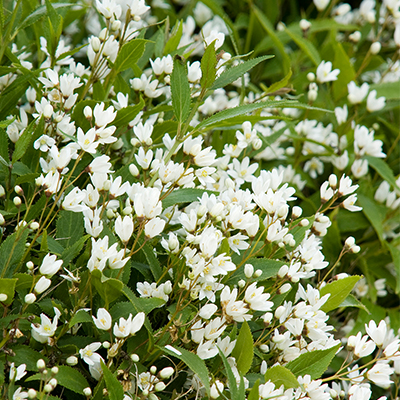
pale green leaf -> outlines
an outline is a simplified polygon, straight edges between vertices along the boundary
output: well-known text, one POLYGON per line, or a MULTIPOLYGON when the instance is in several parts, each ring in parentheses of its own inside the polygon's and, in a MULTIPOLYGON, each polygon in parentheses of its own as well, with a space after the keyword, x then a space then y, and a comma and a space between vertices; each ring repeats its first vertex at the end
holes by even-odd
POLYGON ((252 364, 254 354, 253 341, 252 333, 248 324, 245 320, 241 325, 235 347, 232 352, 232 356, 236 358, 238 371, 244 376, 249 370, 252 364))
POLYGON ((202 74, 200 84, 203 89, 206 89, 213 85, 216 77, 216 69, 217 61, 215 49, 215 40, 208 45, 201 60, 201 70, 202 74))
POLYGON ((84 310, 79 310, 79 311, 75 313, 75 314, 71 319, 69 323, 69 328, 70 328, 79 323, 93 323, 93 320, 88 312, 84 310))
POLYGON ((162 200, 163 208, 164 209, 177 204, 191 203, 197 201, 201 198, 204 193, 213 194, 213 192, 206 190, 194 188, 182 188, 173 191, 166 197, 162 200))
POLYGON ((145 46, 148 41, 144 39, 134 39, 124 44, 119 52, 114 64, 114 70, 118 73, 124 71, 129 68, 133 68, 144 52, 145 46))
POLYGON ((269 380, 274 383, 276 388, 279 388, 282 384, 285 389, 296 388, 300 385, 299 384, 293 372, 286 368, 280 365, 276 365, 271 368, 269 368, 265 374, 265 379, 266 383, 269 380))
POLYGON ((363 194, 358 193, 357 198, 357 206, 361 206, 363 209, 362 211, 366 217, 370 222, 378 236, 382 244, 384 240, 383 235, 383 227, 382 222, 385 218, 386 214, 386 207, 380 204, 376 203, 376 201, 370 198, 363 194))

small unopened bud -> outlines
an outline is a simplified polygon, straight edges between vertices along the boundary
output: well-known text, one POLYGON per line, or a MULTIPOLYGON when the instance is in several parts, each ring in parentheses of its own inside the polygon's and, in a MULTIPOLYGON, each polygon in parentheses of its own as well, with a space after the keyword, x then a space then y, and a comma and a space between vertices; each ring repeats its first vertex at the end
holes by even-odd
POLYGON ((370 48, 370 52, 374 55, 378 54, 379 53, 381 49, 381 45, 380 42, 375 42, 371 44, 370 48))
POLYGON ((89 106, 85 106, 83 112, 86 119, 91 120, 92 118, 92 110, 89 106))
POLYGON ((264 353, 268 353, 269 351, 269 346, 265 344, 261 344, 259 347, 260 351, 262 351, 264 353))
POLYGON ((31 399, 32 399, 36 398, 37 394, 36 390, 35 390, 31 388, 30 388, 27 393, 28 394, 28 398, 31 399))
POLYGON ((112 209, 108 209, 106 213, 108 219, 111 219, 115 217, 115 214, 113 210, 112 209))
POLYGON ((149 393, 148 390, 144 389, 143 391, 142 389, 142 395, 144 396, 148 396, 149 393))
POLYGON ((102 344, 102 347, 106 349, 109 349, 111 345, 110 342, 106 341, 105 340, 102 344))
POLYGON ((259 150, 262 146, 262 140, 259 138, 257 138, 252 141, 252 146, 254 150, 259 150))
POLYGON ((310 102, 314 102, 317 98, 318 96, 318 92, 316 90, 312 89, 308 91, 308 99, 310 102))
POLYGON ((75 356, 71 356, 66 359, 67 366, 68 365, 73 366, 77 365, 78 361, 78 358, 75 356))
POLYGON ((170 367, 166 367, 162 369, 159 374, 162 379, 166 379, 170 378, 173 374, 174 372, 174 368, 170 367))
POLYGON ((277 276, 282 279, 283 278, 285 277, 289 270, 289 267, 287 265, 283 265, 279 270, 277 276))
POLYGON ((155 387, 155 391, 158 392, 162 391, 164 390, 166 386, 164 382, 157 382, 154 387, 155 387))
POLYGON ((278 290, 278 294, 283 294, 289 291, 292 287, 289 283, 285 283, 285 284, 281 286, 278 290))
POLYGON ((20 207, 22 202, 20 197, 16 196, 15 198, 14 196, 13 202, 16 207, 20 207))
POLYGON ((0 293, 0 302, 5 302, 7 300, 8 296, 8 295, 4 293, 0 293))
POLYGON ((36 365, 40 372, 43 372, 44 368, 45 370, 46 365, 44 360, 43 359, 39 359, 36 364, 36 365))
POLYGON ((52 378, 49 382, 50 386, 51 384, 52 389, 54 389, 56 387, 58 383, 56 379, 54 378, 52 378))
POLYGON ((309 221, 306 219, 304 219, 300 221, 300 225, 303 227, 305 227, 309 225, 309 221))
POLYGON ((24 300, 26 304, 31 304, 35 302, 36 300, 36 295, 34 293, 30 293, 25 296, 24 300))
POLYGON ((311 27, 311 23, 307 20, 305 19, 301 19, 303 20, 300 20, 299 24, 300 28, 304 31, 306 31, 311 27))
POLYGON ((43 178, 44 177, 40 176, 39 177, 35 179, 35 185, 39 187, 42 186, 43 182, 43 178))
POLYGON ((226 52, 224 52, 222 56, 222 59, 226 61, 230 60, 232 57, 232 55, 230 53, 226 52))
POLYGON ((88 397, 92 395, 92 391, 90 387, 87 387, 83 389, 83 394, 87 397, 88 397))
POLYGON ((257 278, 261 276, 262 274, 262 270, 260 269, 258 269, 254 272, 253 277, 256 278, 257 278))
POLYGON ((156 374, 157 370, 157 367, 153 365, 153 366, 150 367, 150 371, 153 375, 156 374))
POLYGON ((24 194, 22 193, 24 193, 22 188, 18 185, 17 184, 14 188, 14 189, 16 193, 17 194, 21 196, 24 194))
POLYGON ((348 250, 349 249, 353 246, 355 245, 355 238, 351 236, 347 238, 345 242, 345 246, 348 250))
POLYGON ((307 78, 310 82, 314 82, 316 78, 314 73, 310 72, 307 74, 307 78))
POLYGON ((355 254, 359 253, 361 249, 360 246, 356 245, 352 246, 350 250, 351 252, 351 253, 355 254))
POLYGON ((134 147, 136 147, 140 145, 140 141, 136 138, 132 138, 130 141, 131 145, 134 147))
POLYGON ((241 288, 245 287, 246 283, 243 279, 241 279, 238 281, 238 285, 240 289, 241 288))
POLYGON ((282 205, 278 210, 278 218, 281 218, 286 217, 286 216, 288 212, 288 206, 286 205, 282 205))
POLYGON ((331 174, 328 179, 330 187, 334 190, 336 190, 337 186, 337 176, 333 174, 331 174))
POLYGON ((264 314, 263 319, 264 324, 269 325, 271 323, 273 316, 274 315, 270 312, 266 312, 268 313, 264 314))
POLYGON ((284 306, 279 306, 275 311, 275 317, 279 319, 285 312, 285 310, 286 310, 284 306))
POLYGON ((35 230, 37 230, 39 227, 40 226, 38 222, 34 221, 32 223, 31 221, 30 228, 30 229, 35 230))
POLYGON ((54 367, 51 369, 51 373, 54 375, 56 375, 59 371, 58 367, 54 366, 56 367, 54 367))
POLYGON ((333 400, 339 399, 339 396, 336 390, 332 389, 330 389, 329 392, 330 395, 333 400))
POLYGON ((350 40, 355 43, 358 43, 360 41, 361 37, 362 36, 360 31, 357 31, 353 32, 353 33, 349 35, 349 40, 350 40))
POLYGON ((50 286, 52 281, 44 276, 42 276, 35 285, 34 290, 37 294, 40 294, 47 290, 50 286))
POLYGON ((53 112, 53 108, 50 104, 46 104, 43 110, 43 114, 46 119, 50 119, 52 116, 53 112))
POLYGON ((0 226, 3 226, 5 224, 5 220, 2 214, 0 212, 0 226))
POLYGON ((32 261, 28 261, 26 264, 26 266, 28 270, 32 270, 34 267, 34 263, 32 261))
POLYGON ((100 41, 104 41, 106 37, 107 33, 107 28, 103 28, 100 33, 99 36, 100 41))
POLYGON ((138 355, 136 354, 132 354, 130 357, 132 361, 136 363, 139 362, 140 359, 138 355))
POLYGON ((292 210, 292 218, 295 219, 299 218, 302 214, 302 210, 303 211, 299 206, 294 206, 292 210))
POLYGON ((98 37, 94 36, 92 36, 89 40, 90 45, 95 53, 97 53, 100 49, 100 44, 101 46, 100 39, 98 37))
POLYGON ((111 28, 114 31, 118 31, 120 29, 121 25, 121 21, 117 20, 116 20, 112 23, 111 28))
POLYGON ((254 272, 254 267, 250 264, 245 264, 244 269, 244 271, 246 278, 250 279, 252 276, 254 272))
POLYGON ((136 165, 134 164, 130 164, 129 167, 129 171, 132 176, 137 177, 139 176, 139 171, 136 165))
POLYGON ((0 187, 0 197, 4 197, 5 195, 5 190, 3 186, 1 184, 0 187))

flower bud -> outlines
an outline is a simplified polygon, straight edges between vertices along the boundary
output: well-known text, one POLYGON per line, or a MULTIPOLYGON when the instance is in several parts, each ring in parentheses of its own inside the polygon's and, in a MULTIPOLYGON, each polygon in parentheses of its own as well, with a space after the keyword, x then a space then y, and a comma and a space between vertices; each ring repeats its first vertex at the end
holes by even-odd
POLYGON ((311 82, 314 82, 316 77, 315 78, 315 74, 311 72, 310 71, 307 75, 307 79, 311 82))
POLYGON ((265 344, 261 344, 259 347, 260 351, 262 351, 264 353, 268 353, 269 351, 269 346, 265 344))
POLYGON ((112 209, 108 209, 106 213, 108 219, 111 219, 115 217, 115 214, 113 210, 112 209))
POLYGON ((304 219, 300 221, 300 225, 303 227, 305 227, 309 225, 309 221, 306 219, 304 219))
POLYGON ((34 291, 38 294, 40 294, 47 290, 51 284, 51 280, 43 276, 42 276, 36 284, 34 288, 34 291))
POLYGON ((244 269, 244 273, 246 277, 246 278, 250 279, 252 276, 254 272, 254 267, 250 264, 245 264, 244 269))
POLYGON ((351 236, 346 239, 345 244, 346 249, 350 249, 351 247, 355 245, 355 238, 351 236))
POLYGON ((218 307, 214 304, 206 304, 200 309, 199 314, 200 317, 207 320, 217 311, 218 307))
POLYGON ((78 358, 75 356, 71 356, 66 359, 66 363, 71 366, 73 366, 77 365, 78 361, 78 358))
POLYGON ((302 214, 302 209, 298 206, 294 206, 292 209, 292 218, 295 219, 299 218, 302 214))
POLYGON ((85 106, 83 112, 86 119, 91 120, 92 118, 92 113, 93 113, 91 108, 89 106, 85 106))
POLYGON ((110 342, 106 341, 105 340, 102 344, 102 347, 106 349, 109 349, 111 346, 110 342))
POLYGON ((0 302, 5 302, 7 300, 8 296, 8 295, 4 293, 0 293, 0 302))
POLYGON ((255 138, 252 142, 252 146, 254 150, 259 150, 262 146, 262 140, 259 138, 255 138))
POLYGON ((137 177, 139 176, 139 171, 136 165, 134 164, 130 164, 129 167, 129 171, 132 176, 137 177))
POLYGON ((246 282, 242 279, 241 278, 238 282, 238 287, 240 288, 244 288, 246 284, 246 282))
POLYGON ((350 250, 351 252, 351 253, 355 254, 359 253, 361 249, 360 246, 356 245, 352 246, 350 250))
POLYGON ((32 261, 28 261, 26 264, 26 266, 28 270, 32 270, 34 267, 34 263, 32 261))
POLYGON ((121 25, 121 21, 120 20, 116 20, 112 23, 111 28, 114 31, 118 31, 120 29, 121 25))
POLYGON ((39 359, 36 364, 36 365, 40 372, 41 372, 45 369, 46 365, 44 360, 43 359, 39 359))
POLYGON ((5 224, 5 220, 2 214, 0 212, 0 226, 3 226, 5 224))
POLYGON ((289 283, 285 283, 285 284, 281 286, 278 290, 278 294, 283 294, 291 290, 292 286, 289 283))
POLYGON ((304 31, 306 31, 311 27, 311 23, 307 20, 305 19, 301 19, 303 20, 300 20, 299 24, 300 28, 304 31))
POLYGON ((92 395, 92 391, 90 387, 87 387, 83 389, 83 394, 88 397, 92 395))
POLYGON ((164 390, 166 386, 165 383, 160 381, 161 382, 157 382, 154 387, 156 392, 159 392, 164 390))
POLYGON ((287 265, 283 265, 279 270, 277 276, 282 279, 283 278, 284 278, 289 270, 289 267, 287 265))
POLYGON ((27 393, 28 393, 28 397, 29 399, 33 399, 36 398, 37 394, 36 390, 35 390, 31 388, 30 388, 27 393))
POLYGON ((153 366, 150 367, 150 370, 151 374, 154 374, 152 375, 156 374, 157 370, 157 367, 153 365, 153 366))
POLYGON ((100 33, 99 36, 100 41, 104 41, 106 37, 107 33, 107 28, 103 28, 100 33))
POLYGON ((350 40, 355 43, 358 43, 360 41, 361 37, 362 36, 360 31, 357 31, 353 32, 353 33, 349 35, 349 40, 350 40))
POLYGON ((317 98, 318 96, 318 92, 316 90, 312 89, 308 91, 308 99, 310 102, 314 102, 317 98))
POLYGON ((332 189, 335 190, 336 190, 337 186, 337 176, 335 174, 331 174, 328 179, 329 184, 332 189))
POLYGON ((35 302, 36 300, 36 295, 34 293, 30 293, 25 296, 24 300, 26 304, 31 304, 35 302))
POLYGON ((98 37, 94 36, 92 36, 89 40, 90 45, 95 53, 97 53, 100 49, 100 44, 101 46, 100 39, 98 37))
POLYGON ((20 207, 22 202, 20 197, 16 196, 15 198, 14 196, 13 202, 16 207, 20 207))
POLYGON ((159 374, 162 379, 166 379, 170 378, 173 374, 174 372, 174 368, 170 367, 164 367, 159 373, 159 374))
POLYGON ((35 230, 37 230, 39 227, 40 226, 38 222, 34 221, 32 223, 31 221, 30 228, 30 229, 35 230))
POLYGON ((269 325, 271 322, 273 317, 273 313, 269 312, 267 312, 263 317, 263 321, 265 325, 269 325))
POLYGON ((53 108, 50 104, 46 104, 43 110, 43 114, 46 119, 50 119, 52 116, 53 112, 53 108))
POLYGON ((14 188, 14 189, 16 193, 17 194, 21 196, 24 194, 22 193, 24 193, 22 188, 18 185, 17 184, 14 188))
POLYGON ((58 366, 57 368, 56 366, 52 368, 51 371, 53 375, 56 375, 59 371, 58 366))
POLYGON ((132 361, 136 363, 137 361, 138 363, 140 359, 138 355, 136 354, 132 354, 130 357, 132 361))
POLYGON ((260 269, 258 269, 254 272, 253 277, 256 278, 257 278, 261 276, 262 274, 262 270, 260 269))
POLYGON ((224 204, 222 203, 216 203, 212 208, 210 212, 210 215, 214 217, 217 217, 221 215, 224 209, 224 204))
POLYGON ((284 313, 285 311, 285 307, 283 306, 279 306, 275 311, 275 317, 279 319, 284 313))
POLYGON ((374 55, 378 54, 379 53, 381 49, 381 45, 380 42, 375 42, 371 44, 370 48, 370 52, 374 55))
POLYGON ((58 383, 56 379, 54 378, 52 378, 49 382, 50 386, 51 384, 52 389, 54 389, 56 387, 58 383))

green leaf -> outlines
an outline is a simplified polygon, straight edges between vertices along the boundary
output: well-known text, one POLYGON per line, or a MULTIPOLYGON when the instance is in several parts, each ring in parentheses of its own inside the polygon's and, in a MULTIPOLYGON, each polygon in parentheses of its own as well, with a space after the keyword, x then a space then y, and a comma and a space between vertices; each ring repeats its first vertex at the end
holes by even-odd
POLYGON ((257 379, 257 380, 254 384, 248 395, 247 400, 259 400, 259 389, 260 379, 257 379))
POLYGON ((7 237, 7 239, 1 244, 0 249, 0 278, 11 278, 19 263, 22 259, 24 255, 25 249, 25 245, 27 240, 28 234, 28 230, 26 229, 21 232, 22 228, 20 230, 7 237))
POLYGON ((370 313, 369 312, 366 306, 360 302, 357 298, 350 294, 349 294, 344 301, 340 304, 339 308, 346 307, 354 307, 362 309, 368 313, 370 313))
POLYGON ((31 143, 33 138, 32 133, 33 132, 36 125, 36 120, 33 120, 28 126, 18 140, 15 145, 15 149, 13 154, 12 157, 12 162, 13 164, 22 158, 31 143))
POLYGON ((320 309, 326 313, 335 309, 339 307, 344 300, 345 300, 352 290, 359 279, 361 279, 361 276, 354 275, 341 279, 332 282, 320 289, 320 295, 321 297, 327 294, 330 294, 329 298, 320 309))
POLYGON ((254 346, 252 334, 249 326, 247 322, 248 321, 244 321, 240 329, 236 344, 232 352, 232 356, 236 358, 238 371, 244 376, 249 370, 252 364, 254 353, 254 346))
POLYGON ((400 294, 400 250, 396 247, 391 244, 386 242, 386 244, 391 254, 394 266, 396 273, 396 288, 395 290, 396 294, 400 294))
POLYGON ((90 237, 90 235, 85 235, 78 240, 71 246, 67 248, 62 252, 61 257, 64 263, 64 267, 65 267, 79 254, 83 247, 85 243, 90 237))
POLYGON ((133 106, 129 106, 118 110, 117 115, 113 123, 116 127, 120 127, 127 126, 137 115, 140 111, 144 108, 145 104, 142 97, 141 96, 139 103, 133 106))
POLYGON ((235 81, 251 69, 260 63, 266 60, 275 57, 272 55, 266 55, 264 56, 248 60, 235 66, 231 67, 227 69, 223 72, 221 74, 215 81, 211 88, 213 90, 220 88, 222 88, 235 81))
POLYGON ((377 97, 383 96, 388 100, 400 99, 400 81, 395 81, 397 82, 387 82, 376 84, 374 84, 370 85, 370 90, 376 90, 377 92, 377 97))
POLYGON ((8 145, 9 139, 4 129, 0 129, 0 155, 1 163, 6 167, 8 167, 9 161, 8 145))
POLYGON ((286 368, 280 365, 276 365, 271 368, 267 369, 265 376, 265 381, 270 381, 274 383, 276 388, 279 388, 282 384, 285 389, 296 388, 300 385, 299 384, 293 372, 286 368))
POLYGON ((172 31, 168 40, 165 45, 163 53, 164 55, 165 56, 172 53, 177 49, 181 39, 183 30, 183 25, 182 21, 176 21, 175 25, 172 31))
POLYGON ((314 64, 316 66, 317 66, 321 63, 321 59, 318 51, 312 43, 312 42, 304 38, 295 32, 290 29, 286 28, 285 31, 291 38, 308 57, 314 64))
POLYGON ((89 384, 82 374, 78 370, 69 366, 61 365, 58 368, 58 372, 56 376, 57 381, 59 385, 64 387, 79 394, 83 394, 83 389, 90 386, 89 384))
MULTIPOLYGON (((155 255, 153 249, 153 248, 149 243, 145 243, 141 251, 144 255, 145 256, 151 271, 155 280, 157 280, 161 277, 162 273, 160 263, 158 259, 155 255)), ((143 244, 142 240, 138 240, 139 246, 143 244)))
POLYGON ((26 369, 29 371, 38 371, 37 362, 40 359, 44 359, 47 363, 47 358, 42 354, 37 351, 26 345, 17 345, 12 347, 13 352, 14 354, 11 358, 11 362, 14 362, 17 367, 21 364, 26 364, 26 369))
POLYGON ((133 68, 144 52, 145 46, 148 40, 142 39, 134 39, 124 44, 119 52, 114 64, 114 69, 116 73, 122 72, 129 68, 133 68))
POLYGON ((101 367, 103 371, 103 374, 106 385, 108 391, 109 399, 112 400, 123 400, 124 395, 124 391, 122 386, 121 384, 116 377, 115 377, 104 363, 105 362, 101 361, 101 367))
POLYGON ((92 323, 93 323, 93 320, 87 311, 83 310, 79 310, 79 311, 75 313, 75 314, 71 319, 69 323, 69 328, 70 328, 79 323, 87 322, 92 323))
POLYGON ((343 97, 347 95, 347 84, 355 80, 356 74, 353 65, 343 47, 340 43, 333 40, 332 44, 334 47, 335 56, 334 57, 334 68, 341 69, 337 80, 332 83, 333 94, 334 100, 338 100, 343 97))
POLYGON ((195 129, 197 131, 214 124, 223 121, 258 110, 264 108, 287 108, 310 109, 319 110, 329 112, 329 110, 318 109, 296 101, 288 100, 268 100, 265 101, 239 106, 221 111, 207 118, 198 124, 195 129))
POLYGON ((165 353, 169 355, 177 358, 184 362, 189 368, 192 371, 197 375, 204 386, 207 394, 209 395, 210 391, 209 377, 209 373, 204 361, 197 355, 177 346, 170 346, 162 348, 165 353))
POLYGON ((357 198, 357 204, 363 208, 363 212, 366 217, 370 222, 382 243, 384 242, 383 233, 383 228, 382 221, 384 221, 386 214, 386 207, 379 204, 374 200, 361 193, 358 193, 357 198))
POLYGON ((292 75, 292 70, 290 69, 286 76, 282 79, 279 81, 274 83, 267 89, 267 93, 273 93, 277 91, 282 88, 286 87, 292 75))
POLYGON ((7 127, 12 123, 15 121, 15 115, 13 118, 6 120, 0 122, 0 128, 3 129, 7 127))
POLYGON ((396 179, 394 175, 393 171, 383 159, 371 156, 364 156, 363 158, 367 160, 369 165, 385 180, 394 188, 397 190, 400 190, 396 183, 396 179))
POLYGON ((172 104, 176 118, 177 118, 178 122, 183 123, 186 119, 189 113, 190 109, 191 100, 189 83, 187 73, 187 68, 185 63, 177 57, 175 57, 174 62, 173 70, 171 76, 171 88, 172 104))
POLYGON ((228 386, 231 394, 231 398, 232 400, 236 400, 238 397, 238 393, 236 380, 231 368, 225 356, 222 351, 218 348, 219 354, 223 362, 225 370, 228 380, 228 386))
POLYGON ((216 77, 216 69, 217 61, 215 49, 215 40, 208 45, 201 60, 201 66, 202 76, 200 82, 201 88, 205 89, 209 88, 214 82, 216 77))
POLYGON ((204 193, 212 194, 216 194, 215 192, 200 189, 192 188, 182 188, 173 191, 165 198, 162 201, 163 209, 167 208, 176 204, 193 203, 191 202, 199 201, 199 197, 200 199, 204 193))
POLYGON ((77 241, 82 238, 84 230, 83 225, 83 217, 82 213, 79 213, 65 210, 61 210, 58 218, 56 224, 56 234, 57 240, 62 247, 67 248, 73 245, 77 241))
POLYGON ((97 292, 100 296, 106 303, 106 307, 121 296, 123 287, 123 283, 119 280, 112 278, 108 278, 102 274, 102 272, 96 269, 91 272, 92 281, 97 292))
POLYGON ((9 306, 12 302, 14 297, 15 288, 17 281, 17 279, 2 278, 1 280, 0 278, 0 293, 3 294, 7 295, 7 300, 1 302, 9 306))
POLYGON ((282 58, 283 64, 283 71, 286 75, 290 69, 291 61, 285 49, 284 44, 280 40, 276 34, 273 26, 266 16, 253 4, 252 10, 263 28, 270 37, 278 50, 282 58))
POLYGON ((309 352, 302 354, 294 360, 288 363, 285 368, 289 369, 297 378, 299 376, 310 375, 312 380, 318 379, 327 369, 340 346, 339 344, 331 348, 324 350, 317 350, 309 352))

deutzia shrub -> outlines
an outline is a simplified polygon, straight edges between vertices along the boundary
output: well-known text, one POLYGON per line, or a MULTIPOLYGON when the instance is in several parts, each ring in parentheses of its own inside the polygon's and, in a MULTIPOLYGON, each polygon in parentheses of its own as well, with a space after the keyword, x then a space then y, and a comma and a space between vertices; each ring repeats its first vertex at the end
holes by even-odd
POLYGON ((77 0, 70 2, 5 0, 1 19, 0 76, 0 304, 1 308, 0 369, 1 399, 128 399, 337 400, 398 399, 400 383, 400 252, 399 103, 400 99, 399 2, 363 0, 358 8, 328 0, 313 0, 304 11, 294 2, 231 1, 77 0))

